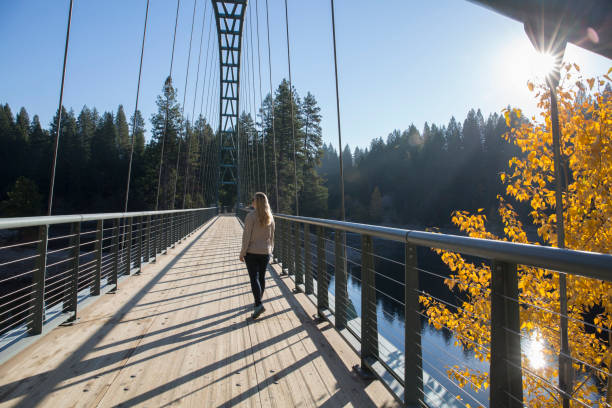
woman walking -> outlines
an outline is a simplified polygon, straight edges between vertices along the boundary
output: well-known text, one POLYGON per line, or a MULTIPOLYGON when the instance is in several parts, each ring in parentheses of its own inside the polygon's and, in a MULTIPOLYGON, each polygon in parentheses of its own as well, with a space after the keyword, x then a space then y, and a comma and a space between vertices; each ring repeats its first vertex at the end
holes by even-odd
POLYGON ((263 192, 257 192, 252 203, 254 210, 248 213, 245 219, 240 256, 240 261, 245 262, 249 273, 252 291, 254 298, 254 310, 251 318, 255 319, 261 315, 265 310, 262 303, 262 299, 265 287, 265 274, 269 260, 274 248, 274 234, 275 226, 274 221, 267 197, 263 192))

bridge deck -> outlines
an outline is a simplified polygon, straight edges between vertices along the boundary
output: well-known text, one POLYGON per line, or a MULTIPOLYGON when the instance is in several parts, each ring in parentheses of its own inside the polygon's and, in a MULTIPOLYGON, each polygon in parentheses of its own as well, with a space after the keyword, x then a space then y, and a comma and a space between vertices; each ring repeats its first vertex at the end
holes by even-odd
POLYGON ((316 309, 302 296, 289 293, 294 284, 288 279, 282 279, 274 272, 268 275, 265 296, 266 312, 256 322, 250 319, 252 300, 246 267, 237 260, 242 228, 235 217, 220 217, 172 250, 155 264, 145 266, 141 275, 121 281, 119 293, 105 295, 80 313, 80 320, 73 326, 59 327, 0 366, 0 406, 47 406, 51 407, 94 406, 183 406, 206 407, 230 406, 269 407, 311 406, 340 407, 395 406, 393 399, 379 382, 364 383, 351 369, 360 360, 326 323, 318 323, 311 318, 316 309))

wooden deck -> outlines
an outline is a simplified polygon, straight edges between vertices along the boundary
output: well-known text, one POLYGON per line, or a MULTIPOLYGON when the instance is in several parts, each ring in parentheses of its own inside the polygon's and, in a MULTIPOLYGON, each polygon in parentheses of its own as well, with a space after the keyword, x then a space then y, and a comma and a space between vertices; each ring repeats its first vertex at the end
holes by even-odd
POLYGON ((238 259, 242 227, 235 217, 222 216, 214 220, 153 264, 145 266, 141 275, 122 280, 118 294, 106 294, 82 311, 78 323, 73 326, 59 327, 0 366, 0 406, 97 407, 132 406, 162 407, 169 406, 216 407, 225 406, 272 407, 346 407, 396 406, 392 397, 378 381, 364 382, 352 369, 360 360, 329 324, 313 320, 316 309, 302 294, 292 295, 293 281, 279 277, 275 270, 268 275, 264 301, 266 311, 256 322, 250 319, 253 299, 245 266, 238 259))

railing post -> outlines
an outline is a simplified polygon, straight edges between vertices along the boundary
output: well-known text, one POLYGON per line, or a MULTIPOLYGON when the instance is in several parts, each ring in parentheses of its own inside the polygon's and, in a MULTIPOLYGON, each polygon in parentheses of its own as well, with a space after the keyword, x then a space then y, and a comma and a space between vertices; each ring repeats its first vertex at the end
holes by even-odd
POLYGON ((113 292, 118 289, 118 282, 119 260, 120 241, 119 234, 119 228, 120 218, 115 218, 114 221, 114 238, 113 236, 114 244, 114 262, 111 276, 109 282, 110 284, 114 284, 116 286, 110 291, 113 292))
POLYGON ((523 406, 520 330, 520 319, 518 299, 518 277, 516 264, 512 264, 504 262, 493 261, 491 268, 491 338, 490 377, 490 406, 504 408, 518 408, 523 406))
POLYGON ((138 218, 137 216, 138 231, 137 246, 138 244, 137 257, 136 264, 137 270, 136 274, 140 274, 142 269, 143 249, 143 233, 144 217, 140 216, 138 218))
POLYGON ((287 231, 289 222, 285 220, 282 220, 281 225, 281 234, 282 232, 281 241, 281 275, 285 275, 289 273, 288 247, 288 237, 287 231))
POLYGON ((378 334, 376 298, 373 249, 373 240, 371 236, 367 235, 362 235, 361 240, 361 367, 365 372, 369 371, 365 362, 368 357, 378 357, 378 334))
POLYGON ((280 220, 276 219, 274 220, 275 224, 275 239, 272 257, 270 263, 278 263, 278 255, 280 246, 279 242, 281 237, 280 234, 280 220))
POLYGON ((302 289, 298 286, 304 284, 304 275, 302 265, 301 254, 300 223, 295 221, 294 226, 294 238, 293 242, 294 246, 294 262, 295 284, 295 290, 299 291, 302 289))
POLYGON ((64 299, 63 312, 71 312, 75 313, 67 320, 72 321, 76 320, 77 316, 78 288, 78 276, 80 252, 80 238, 81 222, 76 222, 71 224, 71 253, 72 259, 70 284, 70 288, 68 292, 68 297, 64 299))
POLYGON ((176 242, 179 243, 184 239, 185 235, 185 220, 184 213, 180 212, 181 213, 177 213, 178 223, 177 236, 178 234, 176 242))
POLYGON ((323 317, 322 311, 329 308, 328 286, 326 257, 324 235, 324 230, 322 226, 317 226, 317 306, 319 317, 323 317))
POLYGON ((163 251, 167 248, 167 226, 166 228, 167 215, 163 214, 160 216, 159 233, 159 249, 158 253, 162 255, 163 251))
POLYGON ((94 273, 94 277, 90 291, 90 295, 95 296, 100 295, 101 285, 101 278, 102 258, 103 236, 103 220, 98 220, 97 224, 96 235, 95 255, 96 257, 96 265, 94 273))
POLYGON ((347 318, 348 303, 347 282, 347 276, 345 254, 345 233, 336 229, 334 233, 335 237, 335 300, 335 323, 338 330, 346 328, 347 318))
POLYGON ((176 225, 175 231, 174 246, 176 246, 182 239, 182 213, 175 213, 175 227, 176 225))
POLYGON ((305 223, 303 232, 304 238, 304 249, 305 289, 305 294, 313 294, 313 280, 311 262, 312 264, 311 253, 310 228, 309 224, 305 223))
POLYGON ((39 228, 39 242, 37 246, 37 255, 36 268, 33 275, 34 291, 34 303, 32 323, 30 327, 29 333, 33 335, 41 334, 44 320, 44 309, 46 264, 47 254, 48 232, 48 225, 41 225, 39 228))
POLYGON ((151 248, 149 254, 149 263, 156 263, 158 248, 160 247, 159 242, 159 221, 160 215, 152 215, 150 220, 151 220, 149 227, 150 241, 151 248))
POLYGON ((423 388, 423 379, 421 344, 421 332, 420 307, 418 294, 419 284, 417 250, 416 246, 409 244, 405 244, 405 303, 404 307, 405 321, 405 353, 404 382, 404 405, 407 407, 421 407, 421 401, 424 401, 423 388))
POLYGON ((146 236, 144 248, 145 253, 143 258, 143 262, 149 262, 151 253, 151 224, 152 218, 150 214, 149 216, 148 214, 146 223, 147 227, 146 232, 146 236))
MULTIPOLYGON (((127 241, 126 255, 125 276, 129 276, 131 272, 132 258, 132 243, 133 233, 132 235, 133 229, 133 217, 129 217, 126 221, 128 224, 127 229, 128 229, 127 233, 127 237, 125 241, 127 241)), ((125 232, 125 226, 124 229, 125 232)))
POLYGON ((165 246, 166 252, 167 253, 170 248, 173 244, 174 224, 174 215, 172 212, 171 214, 167 214, 166 219, 166 239, 167 241, 165 246))
POLYGON ((296 256, 295 248, 296 242, 295 235, 295 229, 296 223, 292 221, 288 223, 287 247, 288 249, 288 275, 295 275, 296 271, 295 264, 295 254, 296 256))
POLYGON ((171 216, 171 214, 164 214, 166 215, 162 215, 162 245, 160 249, 160 253, 163 253, 163 251, 167 251, 169 246, 170 238, 171 226, 169 220, 171 216))

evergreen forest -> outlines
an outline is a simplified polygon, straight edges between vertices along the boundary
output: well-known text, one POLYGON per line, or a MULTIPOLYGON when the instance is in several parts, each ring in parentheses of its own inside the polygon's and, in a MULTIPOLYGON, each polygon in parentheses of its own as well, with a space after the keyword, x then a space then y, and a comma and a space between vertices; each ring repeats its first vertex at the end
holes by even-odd
MULTIPOLYGON (((128 211, 198 207, 236 204, 236 189, 218 188, 219 137, 210 120, 200 115, 194 120, 186 119, 170 76, 164 83, 156 102, 158 110, 146 122, 139 111, 129 117, 121 104, 114 112, 102 112, 84 105, 79 113, 62 107, 61 131, 56 168, 53 214, 112 212, 123 211, 130 155, 133 155, 128 211)), ((498 175, 507 168, 508 159, 520 153, 501 136, 508 130, 503 116, 494 113, 485 119, 480 111, 471 109, 463 121, 453 118, 445 125, 425 123, 421 130, 411 123, 405 130, 393 130, 385 139, 376 136, 366 148, 344 146, 342 151, 347 219, 360 222, 417 227, 448 227, 452 211, 458 208, 469 210, 481 208, 495 220, 497 194, 502 193, 498 175)), ((340 218, 339 154, 333 145, 323 143, 320 109, 314 95, 308 92, 303 97, 283 79, 272 95, 268 94, 255 117, 244 111, 239 118, 238 163, 241 178, 239 199, 247 205, 254 191, 267 191, 273 211, 296 213, 296 203, 301 216, 340 218)), ((0 213, 3 217, 40 215, 46 212, 58 113, 47 127, 41 124, 37 114, 31 117, 24 106, 15 114, 7 103, 0 106, 0 213)))

